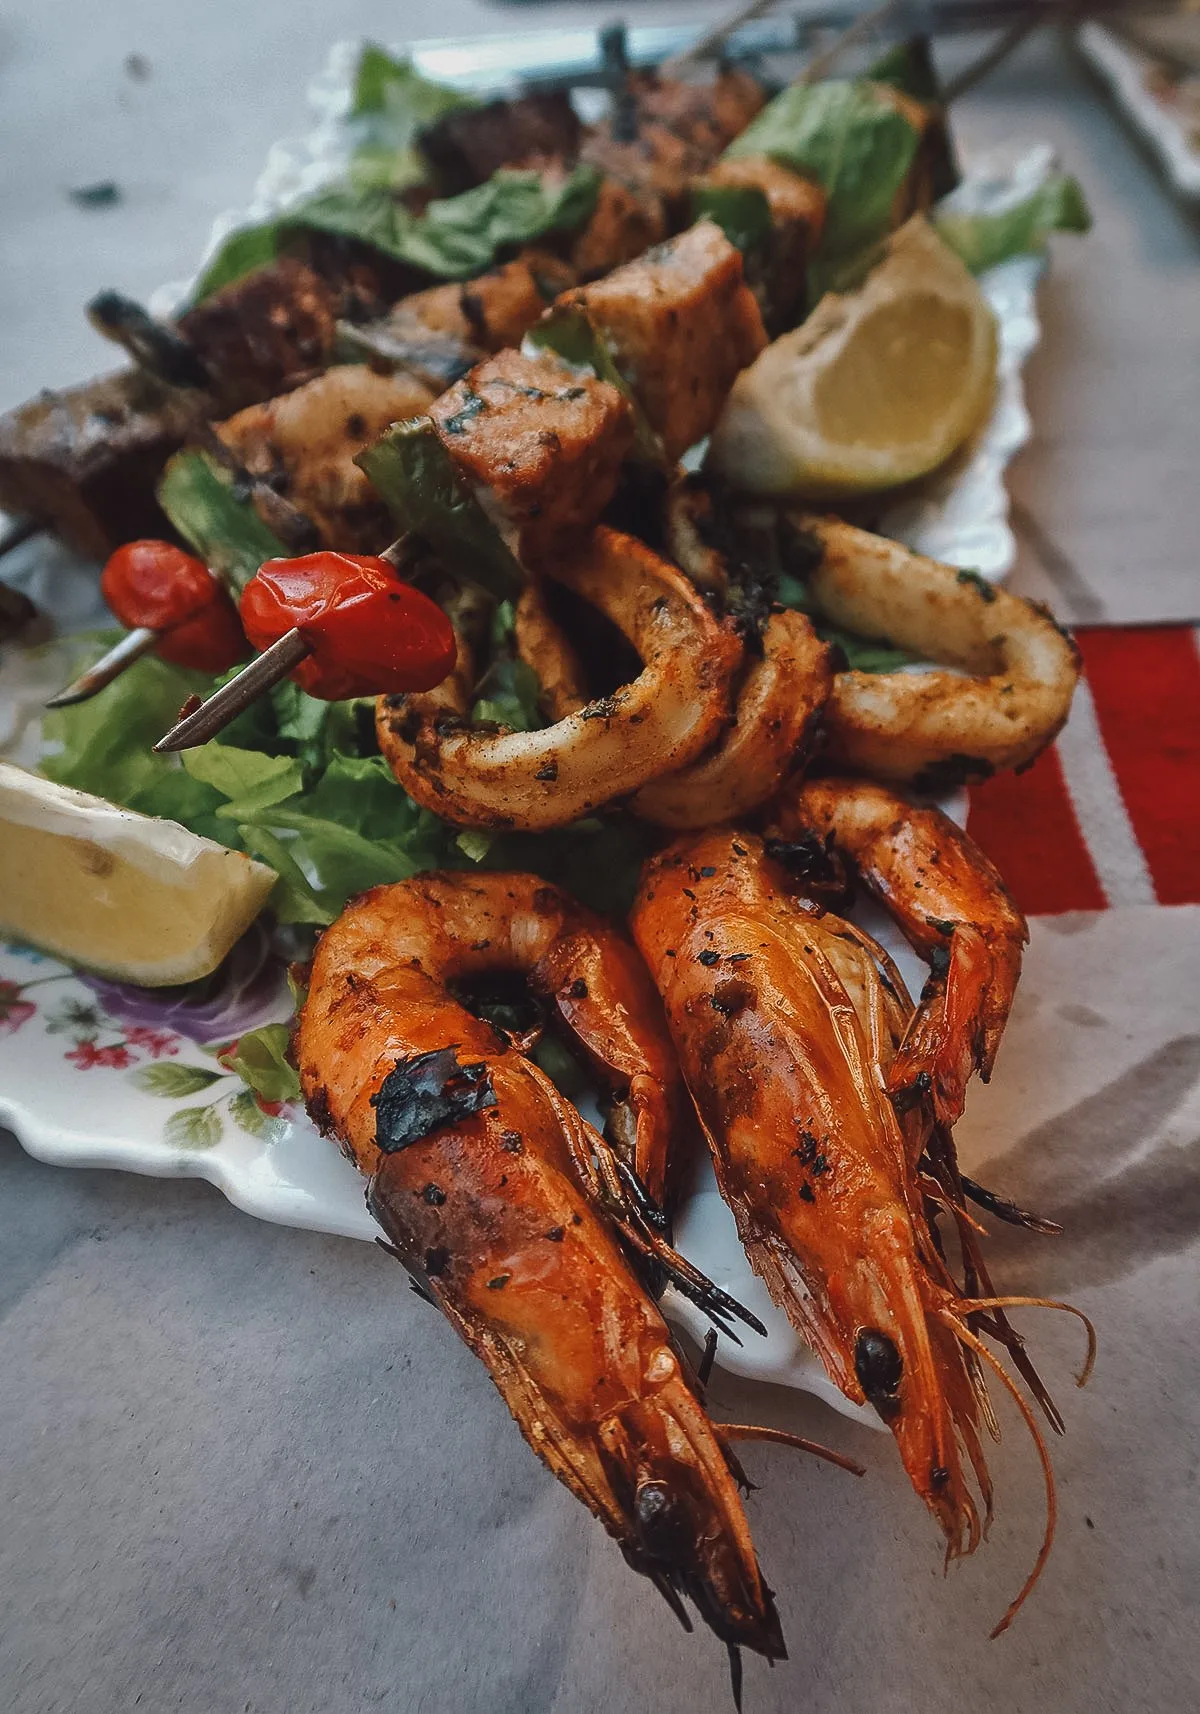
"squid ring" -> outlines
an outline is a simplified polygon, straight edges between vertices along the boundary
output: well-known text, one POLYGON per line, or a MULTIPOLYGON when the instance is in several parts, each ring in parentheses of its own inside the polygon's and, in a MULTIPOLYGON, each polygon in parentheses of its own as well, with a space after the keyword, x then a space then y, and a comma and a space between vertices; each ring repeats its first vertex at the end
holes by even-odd
POLYGON ((383 697, 377 703, 376 722, 380 748, 399 781, 416 801, 457 826, 490 829, 543 830, 567 824, 693 760, 714 740, 728 719, 730 682, 742 656, 739 641, 710 612, 685 577, 635 538, 598 526, 578 553, 556 564, 550 575, 611 618, 636 649, 644 665, 638 678, 544 729, 521 733, 472 729, 466 705, 453 713, 419 696, 383 697))
POLYGON ((837 673, 826 713, 830 758, 836 764, 886 780, 907 781, 928 790, 948 789, 1004 768, 1028 765, 1053 739, 1066 721, 1079 672, 1079 652, 1046 609, 985 582, 975 573, 956 569, 833 518, 791 513, 793 523, 820 542, 822 559, 806 583, 817 610, 835 624, 869 637, 883 637, 921 657, 960 670, 886 675, 852 671, 837 673))
POLYGON ((738 696, 733 725, 714 748, 680 770, 652 782, 637 793, 630 806, 642 818, 673 829, 694 829, 740 818, 775 794, 789 774, 800 764, 813 737, 832 684, 828 648, 817 637, 808 619, 798 612, 784 611, 771 616, 763 632, 763 656, 749 667, 738 696))

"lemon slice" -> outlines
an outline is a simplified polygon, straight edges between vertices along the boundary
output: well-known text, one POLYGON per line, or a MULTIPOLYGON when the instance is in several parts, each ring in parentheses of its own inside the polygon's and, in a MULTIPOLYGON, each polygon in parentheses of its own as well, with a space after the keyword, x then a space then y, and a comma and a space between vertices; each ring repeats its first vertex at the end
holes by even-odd
POLYGON ((58 785, 8 763, 0 763, 0 934, 30 943, 65 960, 119 980, 150 987, 181 984, 211 973, 261 909, 277 877, 269 867, 190 832, 175 822, 140 815, 93 796, 58 785))
POLYGON ((921 216, 914 216, 890 239, 886 254, 856 292, 826 295, 804 325, 773 342, 737 379, 713 435, 707 468, 745 492, 829 500, 895 487, 933 470, 963 443, 986 415, 992 399, 997 357, 995 318, 973 278, 921 216))

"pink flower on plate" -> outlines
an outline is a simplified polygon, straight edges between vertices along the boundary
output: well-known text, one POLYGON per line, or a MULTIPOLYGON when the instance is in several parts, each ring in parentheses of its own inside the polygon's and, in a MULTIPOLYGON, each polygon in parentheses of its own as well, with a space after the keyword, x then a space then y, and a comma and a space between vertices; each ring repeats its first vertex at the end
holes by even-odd
POLYGON ((176 1055, 179 1050, 179 1038, 171 1032, 161 1031, 143 1025, 130 1025, 125 1027, 125 1039, 127 1044, 144 1050, 154 1059, 176 1055))
POLYGON ((64 1055, 65 1059, 86 1070, 96 1066, 115 1069, 124 1069, 133 1063, 133 1057, 123 1042, 99 1048, 93 1040, 83 1040, 72 1050, 64 1055))
POLYGON ((20 985, 6 980, 0 980, 0 1033, 14 1033, 36 1013, 36 1006, 21 997, 23 991, 20 985))

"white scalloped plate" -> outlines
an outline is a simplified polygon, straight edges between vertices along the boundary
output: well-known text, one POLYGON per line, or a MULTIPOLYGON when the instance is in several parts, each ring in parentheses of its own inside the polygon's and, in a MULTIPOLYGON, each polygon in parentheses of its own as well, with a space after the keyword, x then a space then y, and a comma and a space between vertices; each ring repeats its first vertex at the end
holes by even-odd
MULTIPOLYGON (((281 969, 227 982, 205 1007, 181 1006, 171 994, 117 994, 25 949, 0 947, 0 1113, 29 1153, 52 1164, 117 1168, 149 1175, 205 1178, 243 1210, 265 1220, 370 1240, 378 1233, 364 1206, 362 1180, 300 1113, 264 1113, 237 1077, 224 1071, 214 1051, 247 1028, 289 1015, 281 969)), ((1013 563, 1003 470, 1031 431, 1022 396, 1021 366, 1039 338, 1034 291, 1044 263, 1031 255, 996 268, 981 281, 1000 323, 1000 363, 994 410, 972 446, 950 467, 884 515, 883 528, 920 550, 1000 580, 1013 563)), ((752 1275, 706 1160, 698 1162, 676 1224, 676 1240, 697 1265, 759 1315, 769 1330, 765 1340, 749 1333, 740 1350, 722 1339, 717 1360, 733 1373, 805 1389, 877 1428, 878 1418, 845 1402, 752 1275)), ((22 583, 62 626, 60 640, 10 654, 0 670, 0 754, 31 765, 38 758, 40 705, 72 674, 72 631, 104 621, 93 573, 56 548, 26 549, 22 583)), ((206 256, 234 226, 271 215, 334 176, 346 155, 343 119, 357 44, 341 43, 309 93, 317 122, 305 139, 273 147, 251 204, 216 221, 206 256)), ((956 197, 976 207, 999 207, 1033 185, 1052 165, 1051 151, 1040 145, 1014 160, 977 162, 956 197)), ((919 987, 924 970, 881 918, 864 918, 919 987)), ((695 1337, 702 1339, 706 1324, 692 1306, 669 1294, 666 1310, 695 1337)), ((157 294, 155 311, 167 313, 188 290, 176 285, 157 294)), ((946 806, 962 818, 965 798, 946 806)))

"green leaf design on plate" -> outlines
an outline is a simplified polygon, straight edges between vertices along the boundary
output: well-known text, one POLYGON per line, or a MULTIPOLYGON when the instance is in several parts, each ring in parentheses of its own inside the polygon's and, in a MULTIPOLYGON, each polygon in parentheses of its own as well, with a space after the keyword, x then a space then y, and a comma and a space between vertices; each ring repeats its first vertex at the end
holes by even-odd
POLYGON ((283 1135, 286 1128, 286 1121, 268 1115, 259 1107, 252 1092, 244 1088, 229 1101, 229 1113, 240 1129, 249 1135, 265 1142, 273 1142, 283 1135))
POLYGON ((222 1119, 214 1104, 209 1106, 181 1109, 169 1117, 163 1128, 163 1138, 169 1145, 183 1149, 200 1150, 212 1148, 220 1142, 223 1131, 222 1119))
POLYGON ((131 1073, 131 1081, 144 1092, 166 1098, 179 1099, 203 1090, 220 1080, 222 1074, 200 1066, 176 1063, 157 1063, 142 1067, 131 1073))

